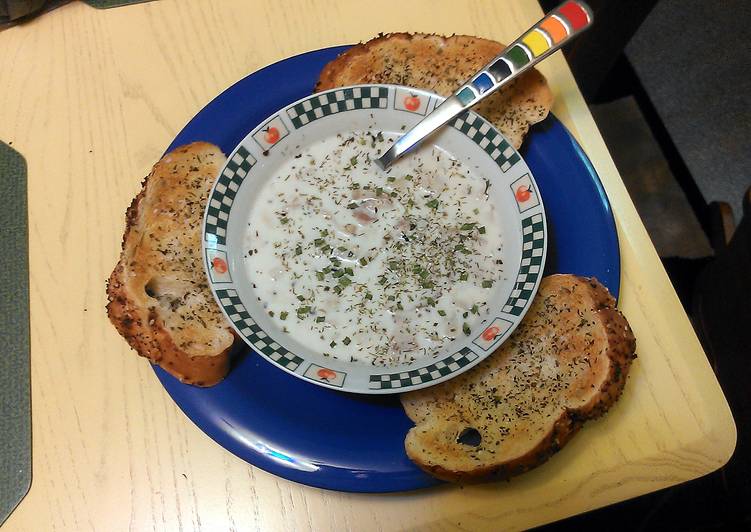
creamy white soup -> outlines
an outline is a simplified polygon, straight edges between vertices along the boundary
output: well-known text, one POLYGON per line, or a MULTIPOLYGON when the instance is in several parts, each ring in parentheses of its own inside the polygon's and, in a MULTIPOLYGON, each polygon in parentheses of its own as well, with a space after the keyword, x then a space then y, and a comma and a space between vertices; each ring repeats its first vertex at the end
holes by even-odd
POLYGON ((333 358, 387 366, 435 356, 454 339, 469 335, 474 326, 487 315, 488 301, 495 283, 503 277, 502 238, 495 209, 487 194, 490 183, 441 150, 428 147, 406 157, 385 173, 373 162, 395 139, 372 130, 322 139, 283 163, 276 176, 260 189, 247 223, 244 262, 259 301, 280 329, 308 347, 333 358))

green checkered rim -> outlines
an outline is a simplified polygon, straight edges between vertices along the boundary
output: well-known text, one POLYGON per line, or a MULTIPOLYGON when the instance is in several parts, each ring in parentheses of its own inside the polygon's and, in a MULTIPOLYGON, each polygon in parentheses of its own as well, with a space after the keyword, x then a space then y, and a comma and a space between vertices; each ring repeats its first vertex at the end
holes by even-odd
POLYGON ((320 118, 341 112, 356 109, 386 108, 388 100, 388 87, 356 87, 331 91, 312 97, 287 109, 287 113, 294 127, 298 129, 320 118))
POLYGON ((205 238, 220 244, 225 245, 227 224, 234 199, 245 177, 257 160, 241 145, 228 161, 225 168, 218 179, 208 203, 206 215, 205 232, 205 238))
POLYGON ((238 330, 251 344, 257 351, 273 361, 291 371, 295 371, 303 361, 303 359, 281 346, 265 333, 255 322, 245 308, 235 290, 228 289, 226 290, 215 290, 219 301, 225 311, 238 330))
POLYGON ((545 240, 545 227, 542 213, 538 213, 522 220, 522 231, 523 235, 522 258, 520 268, 514 288, 502 311, 519 317, 527 306, 536 286, 537 280, 541 273, 545 240))
POLYGON ((399 373, 371 375, 369 381, 369 388, 374 390, 383 389, 395 389, 413 386, 430 382, 437 379, 444 377, 466 366, 477 359, 480 356, 466 346, 459 351, 448 357, 435 363, 422 368, 399 373))
POLYGON ((468 112, 459 116, 452 125, 456 129, 460 131, 475 142, 479 146, 495 161, 503 172, 507 171, 517 162, 521 159, 519 155, 509 143, 495 130, 489 124, 474 113, 468 112))

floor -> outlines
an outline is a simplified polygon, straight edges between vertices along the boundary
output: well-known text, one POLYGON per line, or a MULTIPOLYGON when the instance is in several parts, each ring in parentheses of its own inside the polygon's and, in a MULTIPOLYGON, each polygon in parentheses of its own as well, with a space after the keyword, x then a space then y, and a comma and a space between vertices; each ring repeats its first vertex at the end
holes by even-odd
POLYGON ((676 181, 634 98, 629 96, 611 102, 590 106, 591 111, 606 142, 627 188, 658 252, 661 257, 699 258, 713 254, 710 244, 682 190, 676 181))
POLYGON ((625 53, 659 117, 703 198, 708 202, 721 200, 729 203, 736 215, 740 214, 742 196, 751 183, 751 145, 749 141, 751 75, 747 72, 751 51, 746 36, 751 17, 751 3, 747 0, 724 0, 717 2, 702 0, 659 0, 626 45, 625 53))

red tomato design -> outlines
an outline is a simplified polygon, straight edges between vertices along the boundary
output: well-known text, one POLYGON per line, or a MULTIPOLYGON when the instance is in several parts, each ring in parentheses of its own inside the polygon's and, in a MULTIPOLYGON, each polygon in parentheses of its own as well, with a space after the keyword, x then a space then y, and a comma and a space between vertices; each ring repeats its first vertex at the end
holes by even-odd
POLYGON ((332 379, 336 378, 336 373, 332 370, 326 368, 322 368, 317 371, 317 375, 321 380, 328 381, 332 379))
POLYGON ((500 332, 500 328, 494 325, 489 327, 483 332, 481 336, 483 340, 488 341, 492 341, 498 336, 500 332))
POLYGON ((213 258, 211 263, 213 268, 217 273, 222 274, 226 273, 228 269, 227 263, 219 257, 213 258))
POLYGON ((525 202, 530 199, 531 193, 531 187, 522 185, 517 189, 515 194, 516 198, 519 202, 525 202))
POLYGON ((404 105, 407 110, 412 111, 416 111, 420 106, 420 98, 416 95, 411 95, 404 98, 404 105))
POLYGON ((267 143, 272 144, 276 143, 280 139, 280 134, 279 130, 275 127, 270 127, 265 130, 264 138, 267 143))

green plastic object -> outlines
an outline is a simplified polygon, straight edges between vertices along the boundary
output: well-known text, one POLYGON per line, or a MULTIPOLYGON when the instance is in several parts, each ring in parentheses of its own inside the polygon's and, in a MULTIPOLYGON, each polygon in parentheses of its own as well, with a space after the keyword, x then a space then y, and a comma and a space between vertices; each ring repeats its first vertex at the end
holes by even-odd
POLYGON ((30 397, 29 319, 28 219, 27 214, 27 172, 25 159, 9 146, 0 141, 0 197, 3 203, 0 213, 0 242, 3 252, 0 256, 0 338, 2 338, 0 356, 0 524, 4 522, 28 491, 31 484, 31 420, 30 397))

